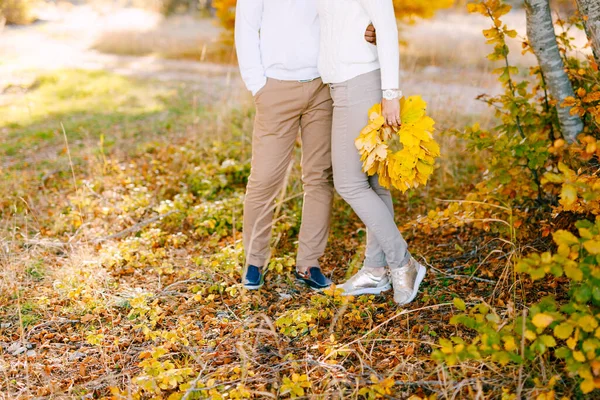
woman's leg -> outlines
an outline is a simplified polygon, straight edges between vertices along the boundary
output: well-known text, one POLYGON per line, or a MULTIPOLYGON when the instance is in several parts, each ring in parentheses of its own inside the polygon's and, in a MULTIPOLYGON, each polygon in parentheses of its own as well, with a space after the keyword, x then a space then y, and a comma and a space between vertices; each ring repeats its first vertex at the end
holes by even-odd
MULTIPOLYGON (((368 268, 377 269, 385 267, 387 266, 387 261, 383 250, 373 233, 367 228, 367 241, 364 266, 368 268)), ((392 197, 389 190, 380 185, 378 174, 368 177, 370 186, 385 204, 393 219, 394 217, 394 213, 392 197)), ((379 273, 383 273, 383 271, 378 271, 379 273)))
POLYGON ((362 170, 362 163, 354 142, 360 131, 368 122, 368 111, 371 106, 381 100, 380 71, 374 71, 341 84, 332 85, 331 91, 334 102, 334 108, 332 138, 332 156, 334 175, 334 184, 338 192, 351 206, 367 227, 370 238, 368 248, 369 262, 366 266, 379 267, 387 265, 391 268, 398 268, 404 264, 407 253, 407 246, 394 221, 389 194, 385 194, 383 188, 377 187, 377 191, 372 186, 369 178, 362 170), (377 245, 384 251, 378 252, 377 245))

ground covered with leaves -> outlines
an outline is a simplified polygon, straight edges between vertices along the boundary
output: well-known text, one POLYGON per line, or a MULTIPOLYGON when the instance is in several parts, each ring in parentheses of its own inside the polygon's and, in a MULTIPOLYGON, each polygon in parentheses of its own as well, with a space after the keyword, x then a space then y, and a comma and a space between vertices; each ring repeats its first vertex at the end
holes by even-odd
MULTIPOLYGON (((561 297, 561 283, 532 285, 530 281, 514 279, 511 265, 518 248, 514 238, 491 218, 476 225, 464 224, 440 199, 458 198, 471 189, 481 170, 477 156, 465 164, 458 154, 447 156, 445 166, 437 170, 429 187, 403 195, 395 193, 397 219, 414 255, 430 268, 418 299, 406 309, 396 306, 391 295, 344 298, 334 290, 315 294, 293 281, 294 255, 301 209, 299 166, 293 167, 284 197, 293 197, 279 208, 273 236, 273 254, 264 289, 252 293, 239 286, 243 255, 241 243, 242 199, 248 174, 253 110, 249 102, 224 103, 185 85, 132 80, 109 74, 68 70, 40 78, 21 101, 44 105, 45 118, 35 112, 20 114, 21 107, 1 108, 6 124, 2 131, 2 221, 0 307, 1 391, 6 398, 59 396, 132 398, 271 398, 288 397, 441 398, 510 395, 520 384, 527 395, 544 392, 558 367, 541 357, 536 368, 521 372, 518 365, 499 367, 491 363, 465 362, 451 367, 432 359, 432 352, 443 347, 438 339, 455 335, 469 338, 473 333, 448 322, 466 304, 490 304, 499 319, 514 315, 517 305, 551 294, 561 297), (71 103, 52 104, 50 97, 61 92, 71 103), (435 223, 422 221, 428 211, 439 214, 435 223), (96 108, 97 115, 82 111, 96 108)), ((322 269, 338 284, 360 268, 365 240, 364 228, 349 207, 337 197, 329 246, 322 269)), ((522 220, 523 235, 538 248, 548 247, 548 239, 527 232, 527 222, 522 220)), ((461 148, 454 138, 441 138, 443 148, 461 148)), ((552 382, 568 394, 570 381, 552 382)), ((510 215, 499 209, 496 219, 509 221, 510 215)))
MULTIPOLYGON (((263 398, 392 398, 431 399, 482 398, 514 399, 597 398, 600 387, 600 244, 600 143, 600 77, 595 59, 580 55, 568 33, 581 25, 581 20, 560 21, 559 45, 575 95, 567 100, 586 128, 571 144, 561 136, 553 100, 549 98, 540 68, 516 66, 510 48, 532 49, 502 21, 511 8, 498 0, 471 3, 469 10, 487 17, 491 27, 483 32, 494 50, 488 57, 494 73, 472 67, 459 72, 465 81, 488 81, 497 75, 499 84, 489 95, 478 96, 495 115, 462 103, 446 87, 435 86, 435 92, 455 97, 450 108, 445 97, 425 92, 424 74, 416 67, 406 85, 429 101, 428 114, 435 118, 441 156, 426 187, 394 193, 396 220, 415 257, 429 268, 418 298, 407 307, 397 307, 390 292, 380 296, 342 297, 335 288, 317 294, 296 283, 293 274, 302 196, 299 162, 293 164, 277 208, 266 285, 259 291, 246 291, 240 284, 244 257, 241 242, 243 196, 248 175, 254 106, 229 69, 211 66, 209 75, 185 81, 136 79, 109 73, 68 69, 39 74, 35 79, 3 88, 0 104, 0 398, 220 399, 263 398)), ((347 204, 336 196, 330 240, 321 266, 334 282, 341 283, 361 267, 366 237, 364 227, 347 204)))

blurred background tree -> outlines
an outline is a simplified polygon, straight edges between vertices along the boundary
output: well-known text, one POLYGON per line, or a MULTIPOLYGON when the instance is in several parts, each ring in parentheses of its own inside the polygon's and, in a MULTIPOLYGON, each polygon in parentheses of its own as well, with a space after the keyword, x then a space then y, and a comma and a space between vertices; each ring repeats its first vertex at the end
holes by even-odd
POLYGON ((455 0, 393 0, 397 17, 402 21, 411 23, 419 19, 432 18, 438 10, 450 8, 455 4, 455 0))
POLYGON ((28 24, 34 21, 35 17, 32 11, 32 9, 37 0, 0 0, 0 20, 4 20, 8 24, 28 24))
MULTIPOLYGON (((452 7, 455 4, 455 0, 393 0, 398 19, 404 22, 411 23, 419 19, 428 18, 433 17, 438 10, 452 7)), ((225 31, 223 35, 223 39, 225 43, 233 43, 233 34, 235 15, 235 10, 236 0, 213 0, 214 6, 216 10, 216 15, 225 31)))
POLYGON ((198 11, 205 15, 212 15, 213 7, 213 0, 162 0, 162 10, 163 14, 167 15, 171 15, 176 13, 187 12, 191 12, 198 11))

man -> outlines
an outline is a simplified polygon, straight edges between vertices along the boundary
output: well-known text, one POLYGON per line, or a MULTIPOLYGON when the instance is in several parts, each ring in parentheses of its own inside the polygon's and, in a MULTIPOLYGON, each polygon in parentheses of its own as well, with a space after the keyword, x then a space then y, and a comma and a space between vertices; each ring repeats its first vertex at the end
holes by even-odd
MULTIPOLYGON (((270 255, 269 245, 276 197, 282 188, 297 136, 301 131, 302 153, 302 177, 304 188, 303 210, 296 264, 296 277, 313 289, 320 290, 330 286, 331 282, 322 272, 319 266, 319 259, 323 254, 327 243, 333 194, 331 156, 332 103, 328 86, 321 81, 317 68, 320 26, 317 11, 317 0, 238 0, 236 10, 235 41, 242 78, 254 97, 256 106, 251 169, 244 205, 244 221, 243 238, 246 255, 243 283, 247 289, 258 289, 263 285, 265 268, 270 255)), ((371 25, 365 33, 365 38, 372 43, 376 41, 374 29, 371 25)))

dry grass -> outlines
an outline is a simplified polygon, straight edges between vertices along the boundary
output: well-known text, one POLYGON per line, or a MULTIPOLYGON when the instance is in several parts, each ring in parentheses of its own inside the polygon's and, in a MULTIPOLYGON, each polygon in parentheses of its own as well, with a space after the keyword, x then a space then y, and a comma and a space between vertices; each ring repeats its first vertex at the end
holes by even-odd
POLYGON ((106 53, 124 55, 155 55, 166 58, 189 59, 200 61, 231 62, 231 58, 228 50, 223 47, 218 40, 220 31, 213 19, 198 19, 191 16, 176 16, 165 18, 159 14, 140 10, 128 10, 116 13, 111 19, 114 23, 106 27, 100 32, 93 45, 94 49, 106 53))
MULTIPOLYGON (((485 57, 491 52, 491 47, 486 44, 481 32, 490 27, 491 21, 479 15, 462 13, 454 10, 440 13, 433 19, 411 26, 406 26, 401 29, 401 37, 405 45, 401 53, 404 60, 404 67, 410 70, 412 66, 433 66, 455 68, 477 69, 487 73, 497 67, 485 57)), ((522 55, 522 42, 526 36, 526 21, 524 9, 516 9, 501 19, 512 29, 517 30, 519 36, 513 40, 508 40, 511 62, 518 66, 528 67, 536 64, 535 57, 530 53, 522 55)), ((584 32, 576 30, 570 31, 574 39, 573 44, 582 49, 587 41, 584 32)))

